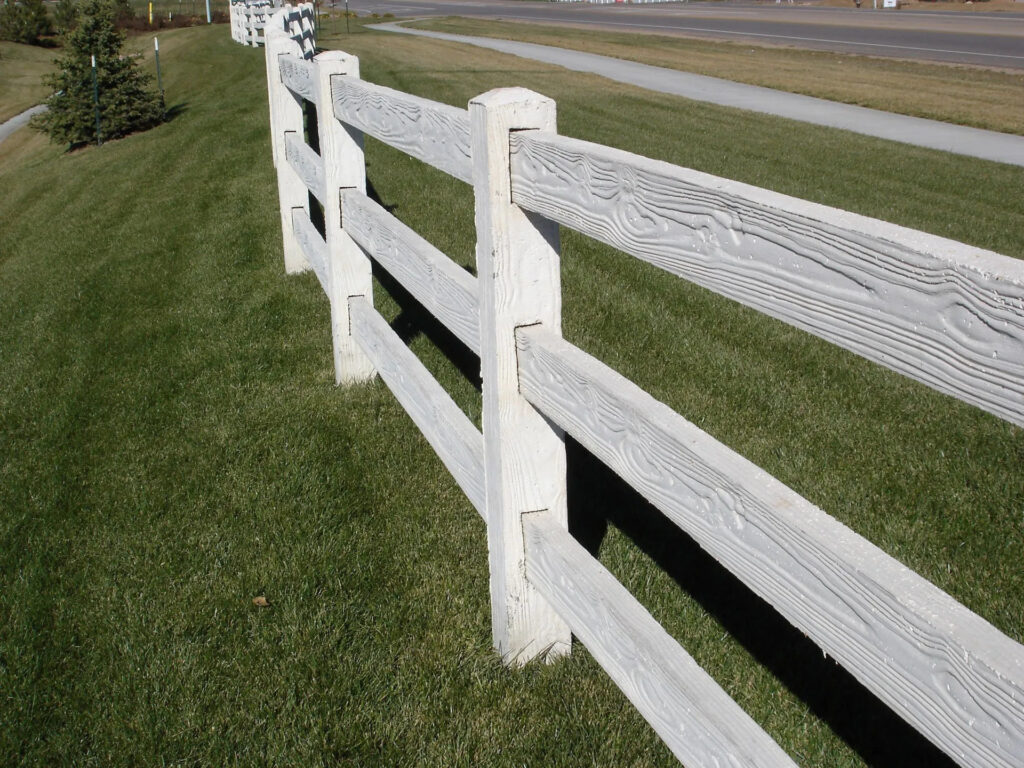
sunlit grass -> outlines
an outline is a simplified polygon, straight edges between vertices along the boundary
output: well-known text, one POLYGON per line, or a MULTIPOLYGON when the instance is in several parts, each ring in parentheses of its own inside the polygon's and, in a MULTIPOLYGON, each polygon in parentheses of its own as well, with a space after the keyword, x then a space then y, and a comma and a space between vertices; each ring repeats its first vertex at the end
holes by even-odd
MULTIPOLYGON (((327 304, 313 275, 284 276, 269 142, 262 52, 234 44, 224 26, 177 31, 164 61, 168 99, 181 113, 155 131, 75 153, 28 140, 0 159, 0 581, 0 763, 32 765, 172 764, 185 765, 668 766, 675 761, 582 648, 560 664, 505 671, 490 650, 485 534, 475 513, 383 384, 334 388, 327 304)), ((1022 433, 1003 423, 567 231, 562 234, 566 335, 956 596, 1019 641, 1024 634, 1022 433)), ((494 86, 520 84, 558 99, 561 131, 1021 256, 1024 252, 1024 171, 665 97, 462 46, 368 32, 358 23, 327 42, 358 54, 366 79, 457 105, 494 86)), ((709 671, 800 763, 819 766, 930 766, 942 763, 835 667, 575 447, 569 498, 577 532, 600 545, 601 558, 709 671)), ((367 141, 368 176, 382 202, 462 264, 473 264, 472 198, 467 187, 373 141, 367 141)), ((480 410, 470 356, 424 323, 415 307, 378 289, 376 303, 471 416, 480 410)))
POLYGON ((4 41, 0 41, 0 122, 3 122, 46 99, 50 90, 42 83, 42 77, 54 70, 53 60, 58 53, 53 49, 4 41))

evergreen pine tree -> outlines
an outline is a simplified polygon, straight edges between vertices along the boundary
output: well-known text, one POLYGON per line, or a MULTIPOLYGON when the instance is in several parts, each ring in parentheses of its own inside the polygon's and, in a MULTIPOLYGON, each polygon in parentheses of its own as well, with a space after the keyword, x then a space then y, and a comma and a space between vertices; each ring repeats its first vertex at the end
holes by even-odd
POLYGON ((41 0, 22 0, 16 3, 12 0, 7 0, 0 8, 0 39, 8 40, 26 44, 40 44, 42 37, 53 34, 53 26, 49 16, 41 0))
POLYGON ((78 10, 75 0, 59 0, 54 13, 54 19, 57 30, 60 34, 65 35, 69 33, 76 25, 78 20, 78 10))
POLYGON ((115 8, 111 0, 85 0, 79 7, 78 25, 66 36, 64 54, 58 59, 59 71, 43 79, 55 92, 46 102, 49 109, 33 118, 33 126, 46 133, 56 143, 80 144, 96 140, 91 60, 92 55, 96 56, 102 140, 111 140, 152 127, 163 121, 164 110, 160 98, 151 87, 152 77, 141 70, 133 59, 123 54, 125 35, 115 28, 115 8))

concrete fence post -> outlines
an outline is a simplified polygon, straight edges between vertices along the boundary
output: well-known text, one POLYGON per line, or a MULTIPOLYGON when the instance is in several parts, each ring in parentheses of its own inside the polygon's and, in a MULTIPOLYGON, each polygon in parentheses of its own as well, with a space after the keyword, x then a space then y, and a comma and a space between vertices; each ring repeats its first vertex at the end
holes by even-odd
POLYGON ((560 335, 561 305, 558 225, 525 211, 511 202, 509 135, 512 130, 556 130, 554 101, 522 88, 496 89, 469 101, 477 241, 477 267, 480 290, 480 321, 484 454, 493 642, 507 664, 519 666, 536 657, 555 657, 569 652, 571 636, 567 625, 526 579, 522 515, 546 509, 563 527, 566 523, 566 466, 563 433, 544 418, 519 394, 516 343, 516 328, 539 324, 560 335))
POLYGON ((341 197, 345 189, 354 189, 365 194, 366 180, 362 132, 337 120, 333 107, 332 82, 338 78, 359 78, 359 62, 357 57, 340 51, 328 51, 317 55, 319 104, 317 119, 319 129, 320 151, 325 171, 326 198, 324 204, 325 236, 327 244, 335 378, 337 384, 352 383, 371 379, 375 374, 374 368, 352 335, 348 305, 350 297, 362 296, 372 305, 372 276, 370 259, 344 230, 341 197))
POLYGON ((301 138, 304 133, 303 104, 301 98, 293 93, 283 84, 280 71, 280 56, 293 56, 302 58, 302 48, 283 30, 272 23, 266 28, 266 52, 273 152, 274 162, 277 172, 280 216, 282 229, 285 269, 287 273, 298 273, 310 268, 292 229, 292 209, 301 208, 308 212, 308 193, 304 183, 285 160, 286 133, 295 133, 301 138))

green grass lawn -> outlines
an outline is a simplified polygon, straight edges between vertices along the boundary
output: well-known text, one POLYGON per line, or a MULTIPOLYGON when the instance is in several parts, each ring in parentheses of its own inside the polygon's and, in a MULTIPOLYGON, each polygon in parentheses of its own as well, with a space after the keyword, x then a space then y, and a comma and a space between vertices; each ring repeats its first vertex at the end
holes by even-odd
MULTIPOLYGON (((236 45, 221 25, 161 34, 165 87, 178 117, 151 132, 68 155, 34 137, 0 150, 0 573, 0 765, 669 766, 675 761, 583 648, 558 664, 506 671, 490 651, 485 532, 478 517, 383 384, 334 388, 327 304, 314 275, 284 276, 269 140, 262 51, 236 45)), ((567 231, 562 240, 566 335, 964 602, 1018 641, 1024 638, 1024 432, 567 231)), ((1024 171, 667 97, 468 47, 365 31, 357 25, 325 43, 359 54, 366 79, 454 104, 498 85, 524 85, 558 99, 561 131, 1019 256, 1024 256, 1024 171)), ((665 626, 799 763, 818 766, 933 766, 942 761, 808 643, 579 450, 570 445, 570 504, 575 529, 665 626)), ((473 261, 472 199, 467 187, 375 142, 367 141, 368 175, 383 204, 464 265, 473 261)), ((472 417, 480 413, 472 359, 400 294, 378 290, 375 302, 472 417)))
POLYGON ((0 40, 0 123, 5 121, 31 107, 44 101, 49 95, 50 89, 43 85, 42 77, 54 70, 53 61, 59 53, 53 49, 26 45, 0 40))

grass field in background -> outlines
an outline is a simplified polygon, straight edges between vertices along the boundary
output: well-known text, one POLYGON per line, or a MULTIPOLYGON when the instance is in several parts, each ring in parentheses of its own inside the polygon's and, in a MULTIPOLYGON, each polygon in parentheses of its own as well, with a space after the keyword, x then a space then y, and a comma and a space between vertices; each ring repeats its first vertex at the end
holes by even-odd
POLYGON ((889 111, 1010 133, 1024 134, 1024 74, 931 62, 915 62, 847 54, 649 34, 611 32, 590 27, 583 29, 527 23, 460 18, 448 18, 416 22, 413 26, 452 33, 519 40, 584 51, 674 69, 889 111))
MULTIPOLYGON (((327 304, 314 275, 283 275, 275 180, 271 165, 262 51, 236 45, 223 25, 160 34, 167 102, 180 108, 173 122, 141 135, 68 155, 24 130, 0 147, 0 469, 0 763, 29 765, 670 766, 675 761, 583 649, 559 664, 504 670, 490 650, 485 531, 478 517, 383 384, 334 388, 327 304)), ((566 335, 971 607, 1018 641, 1023 640, 1024 432, 566 230, 562 236, 566 335)), ((521 84, 558 99, 560 131, 1024 257, 1024 170, 649 93, 472 47, 366 31, 356 22, 352 33, 323 40, 360 56, 364 78, 458 106, 490 87, 521 84)), ((745 709, 802 765, 887 768, 943 765, 939 757, 812 646, 575 446, 570 446, 570 504, 574 530, 745 709)), ((373 141, 367 141, 367 174, 382 203, 462 264, 473 264, 472 198, 466 186, 373 141)), ((473 418, 480 413, 473 358, 400 293, 377 290, 376 304, 473 418)))
POLYGON ((42 77, 54 70, 53 61, 59 52, 53 49, 26 45, 0 40, 0 123, 47 99, 50 90, 42 84, 42 77))

